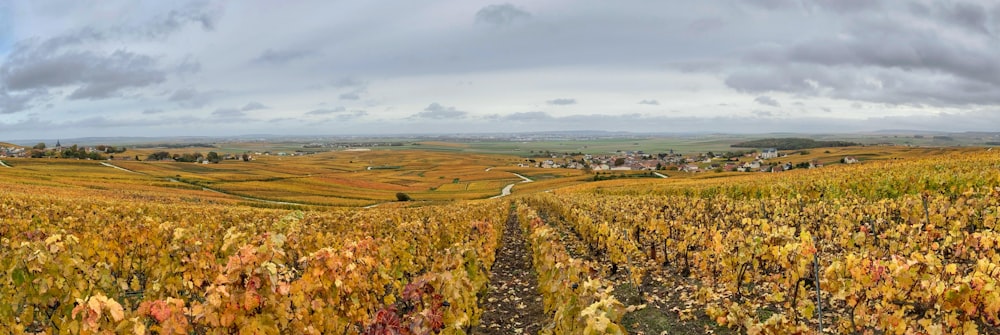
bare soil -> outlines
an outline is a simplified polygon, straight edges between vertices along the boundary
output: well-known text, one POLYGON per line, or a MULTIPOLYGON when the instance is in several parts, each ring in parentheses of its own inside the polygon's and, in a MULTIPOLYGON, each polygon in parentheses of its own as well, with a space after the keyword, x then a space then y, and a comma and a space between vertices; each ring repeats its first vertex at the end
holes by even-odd
POLYGON ((493 268, 488 293, 482 303, 483 311, 479 326, 473 329, 472 334, 494 334, 498 335, 521 334, 536 334, 549 318, 543 311, 542 300, 537 288, 537 276, 533 268, 530 250, 518 223, 516 213, 512 211, 505 225, 505 229, 493 268))

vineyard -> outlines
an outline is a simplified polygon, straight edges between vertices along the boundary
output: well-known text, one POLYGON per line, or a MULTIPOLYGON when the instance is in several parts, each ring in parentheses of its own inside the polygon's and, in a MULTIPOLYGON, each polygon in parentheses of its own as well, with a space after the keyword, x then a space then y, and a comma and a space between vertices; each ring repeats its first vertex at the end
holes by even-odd
MULTIPOLYGON (((811 171, 771 178, 738 178, 692 183, 684 182, 656 185, 629 183, 584 187, 528 197, 527 204, 564 222, 564 229, 579 236, 588 255, 608 262, 604 273, 625 272, 631 277, 624 280, 639 286, 651 276, 685 279, 687 294, 701 310, 679 310, 680 317, 703 315, 727 327, 753 334, 816 333, 822 321, 823 333, 1000 333, 1000 264, 998 224, 1000 213, 1000 156, 984 153, 946 156, 910 162, 889 162, 822 171, 811 171)), ((645 296, 646 301, 655 302, 663 297, 645 296)))
POLYGON ((0 260, 4 273, 0 296, 0 327, 18 333, 157 333, 161 334, 298 333, 303 334, 360 333, 378 325, 404 325, 418 333, 460 333, 480 317, 475 295, 484 290, 499 234, 497 220, 505 219, 507 207, 498 202, 460 204, 413 209, 343 210, 307 213, 256 209, 235 206, 139 205, 134 203, 81 200, 70 201, 51 196, 5 195, 0 203, 2 246, 0 260))
MULTIPOLYGON (((504 321, 483 314, 505 305, 543 313, 536 328, 518 327, 542 334, 717 333, 784 334, 794 333, 951 334, 1000 333, 1000 221, 1000 155, 964 152, 917 159, 892 160, 814 170, 695 179, 616 180, 593 183, 542 181, 508 198, 368 208, 317 207, 300 210, 258 208, 222 194, 149 177, 168 174, 173 165, 130 165, 143 173, 130 173, 83 162, 59 169, 17 160, 0 181, 0 327, 14 334, 491 334, 512 333, 489 323, 504 321), (493 301, 504 284, 494 281, 512 253, 528 257, 529 289, 506 301, 493 301), (660 317, 670 325, 655 329, 641 315, 660 317)), ((218 183, 239 177, 215 174, 218 183)), ((483 180, 492 190, 503 184, 483 180)), ((360 189, 368 181, 352 180, 360 189)), ((468 174, 487 172, 477 166, 468 174)))

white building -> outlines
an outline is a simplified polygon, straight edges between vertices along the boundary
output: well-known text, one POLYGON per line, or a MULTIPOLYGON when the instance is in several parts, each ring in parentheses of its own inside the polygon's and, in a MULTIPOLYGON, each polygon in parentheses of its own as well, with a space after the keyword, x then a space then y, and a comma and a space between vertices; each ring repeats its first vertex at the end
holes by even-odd
POLYGON ((778 150, 775 148, 765 148, 767 149, 763 149, 761 154, 760 155, 760 159, 768 159, 777 158, 778 156, 778 150))

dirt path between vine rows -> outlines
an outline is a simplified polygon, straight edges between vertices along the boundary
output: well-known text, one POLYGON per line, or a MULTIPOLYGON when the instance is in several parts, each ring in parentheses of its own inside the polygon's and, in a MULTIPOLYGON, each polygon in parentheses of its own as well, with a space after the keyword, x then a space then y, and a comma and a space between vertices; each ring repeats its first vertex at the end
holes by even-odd
POLYGON ((532 265, 531 252, 518 223, 516 214, 512 212, 506 223, 501 245, 497 253, 497 258, 492 269, 492 275, 487 296, 482 303, 483 313, 479 324, 471 334, 495 334, 499 335, 520 334, 536 334, 548 320, 544 312, 541 297, 537 289, 537 277, 532 265))

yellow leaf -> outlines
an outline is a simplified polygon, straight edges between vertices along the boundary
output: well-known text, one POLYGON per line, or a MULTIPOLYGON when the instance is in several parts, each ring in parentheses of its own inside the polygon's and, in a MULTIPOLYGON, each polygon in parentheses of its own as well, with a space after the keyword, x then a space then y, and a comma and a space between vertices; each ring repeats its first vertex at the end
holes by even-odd
POLYGON ((145 324, 137 319, 135 319, 133 325, 133 334, 138 335, 145 335, 146 333, 146 329, 145 324))
POLYGON ((963 334, 966 335, 977 335, 979 334, 978 330, 978 326, 975 322, 971 321, 966 321, 963 325, 964 331, 963 329, 963 334))
POLYGON ((119 303, 112 299, 107 299, 105 304, 114 321, 119 322, 124 319, 124 314, 123 307, 119 303))

